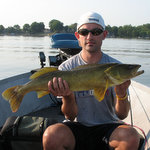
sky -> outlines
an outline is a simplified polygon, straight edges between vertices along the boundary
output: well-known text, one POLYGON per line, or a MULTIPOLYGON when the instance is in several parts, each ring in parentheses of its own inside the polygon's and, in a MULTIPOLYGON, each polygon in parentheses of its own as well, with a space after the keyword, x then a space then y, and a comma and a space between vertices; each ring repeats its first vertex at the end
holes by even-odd
POLYGON ((150 0, 0 0, 0 25, 2 25, 6 28, 9 26, 13 26, 17 24, 22 28, 24 24, 28 23, 29 24, 30 24, 36 21, 37 22, 43 22, 45 25, 45 27, 48 27, 48 23, 53 19, 56 19, 64 23, 64 25, 70 25, 74 23, 77 23, 78 19, 80 16, 88 11, 94 11, 99 13, 103 16, 106 25, 114 26, 118 26, 129 25, 136 26, 145 24, 150 23, 150 0))

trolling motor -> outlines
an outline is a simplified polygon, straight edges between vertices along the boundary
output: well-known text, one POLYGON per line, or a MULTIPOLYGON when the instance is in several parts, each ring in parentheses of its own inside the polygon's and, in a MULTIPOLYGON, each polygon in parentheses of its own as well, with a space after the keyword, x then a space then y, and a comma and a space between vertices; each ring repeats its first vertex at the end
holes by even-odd
POLYGON ((41 67, 42 69, 45 65, 45 63, 44 63, 46 60, 44 52, 39 52, 39 56, 41 64, 40 63, 41 67))
MULTIPOLYGON (((41 67, 42 68, 47 64, 43 63, 47 60, 46 59, 44 52, 39 52, 39 56, 41 64, 40 63, 41 67)), ((31 70, 31 74, 32 74, 38 71, 40 69, 33 69, 35 70, 31 70)))

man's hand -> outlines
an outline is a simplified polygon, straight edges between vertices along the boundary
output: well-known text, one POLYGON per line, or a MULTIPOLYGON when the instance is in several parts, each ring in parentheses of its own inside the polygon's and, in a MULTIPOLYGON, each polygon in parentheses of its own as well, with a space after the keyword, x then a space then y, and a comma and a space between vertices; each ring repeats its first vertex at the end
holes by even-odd
POLYGON ((127 90, 129 86, 131 83, 130 79, 129 81, 128 79, 127 81, 119 85, 115 86, 115 91, 117 96, 121 98, 124 97, 125 97, 126 93, 127 95, 127 90))
POLYGON ((53 80, 48 82, 48 88, 50 92, 51 93, 55 96, 65 96, 63 97, 71 95, 73 93, 70 89, 68 83, 64 80, 61 79, 63 78, 58 78, 54 77, 53 80))
POLYGON ((61 109, 64 114, 66 118, 72 121, 74 120, 77 115, 78 111, 77 106, 75 99, 74 93, 70 90, 68 83, 64 80, 61 79, 63 78, 58 78, 54 77, 53 80, 48 82, 48 88, 50 92, 51 93, 55 96, 62 96, 62 104, 61 109))
POLYGON ((129 110, 130 106, 130 104, 128 100, 127 94, 127 90, 131 82, 130 80, 127 81, 119 85, 115 86, 115 90, 117 99, 115 107, 116 113, 117 116, 121 119, 125 119, 128 115, 129 110))

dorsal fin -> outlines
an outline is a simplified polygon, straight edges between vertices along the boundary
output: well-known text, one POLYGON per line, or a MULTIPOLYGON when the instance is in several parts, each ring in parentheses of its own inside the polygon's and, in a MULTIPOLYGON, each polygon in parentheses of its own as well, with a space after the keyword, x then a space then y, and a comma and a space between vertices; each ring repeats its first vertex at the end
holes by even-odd
POLYGON ((36 72, 34 74, 30 76, 30 79, 34 79, 40 76, 49 72, 59 71, 58 70, 58 68, 54 67, 46 67, 44 68, 43 68, 36 72))

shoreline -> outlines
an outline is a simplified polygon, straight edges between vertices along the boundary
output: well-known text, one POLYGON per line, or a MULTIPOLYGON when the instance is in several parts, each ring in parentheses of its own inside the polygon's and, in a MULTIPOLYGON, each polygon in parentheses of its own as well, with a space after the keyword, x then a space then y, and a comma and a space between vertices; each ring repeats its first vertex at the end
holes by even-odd
MULTIPOLYGON (((36 34, 0 34, 0 38, 2 36, 18 36, 31 37, 39 37, 50 36, 56 33, 38 33, 36 34)), ((135 38, 125 37, 120 37, 108 36, 105 38, 109 38, 112 39, 110 38, 114 39, 118 39, 116 38, 123 39, 137 39, 150 40, 150 38, 144 37, 146 38, 139 37, 135 38)))

